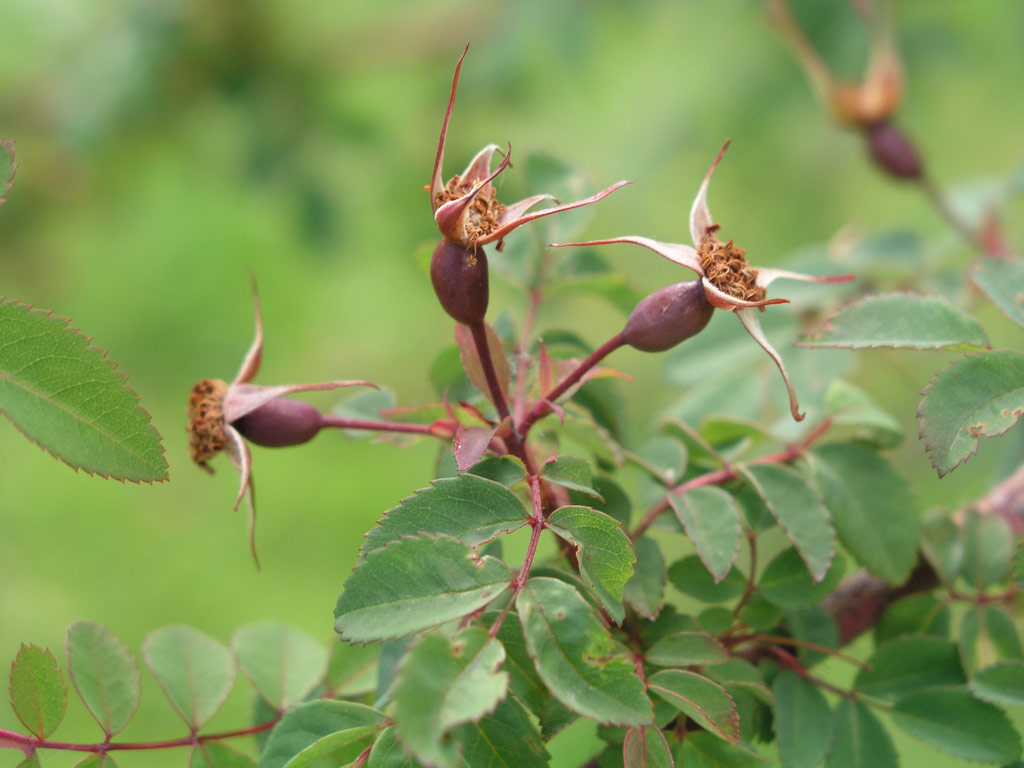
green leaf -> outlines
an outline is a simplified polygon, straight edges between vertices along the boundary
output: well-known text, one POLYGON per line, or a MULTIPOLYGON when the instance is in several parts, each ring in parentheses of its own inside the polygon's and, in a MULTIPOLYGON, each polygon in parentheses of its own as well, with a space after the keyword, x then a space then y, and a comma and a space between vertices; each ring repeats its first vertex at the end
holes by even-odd
POLYGON ((102 755, 98 754, 92 755, 75 764, 74 768, 117 768, 117 765, 112 757, 107 753, 102 755))
POLYGON ((103 350, 91 346, 89 338, 68 327, 69 321, 17 302, 0 298, 0 410, 29 438, 72 467, 106 477, 137 482, 164 481, 168 475, 160 437, 150 423, 150 415, 138 405, 139 398, 103 350))
POLYGON ((600 619, 576 590, 564 582, 549 578, 532 578, 518 596, 517 605, 528 649, 535 662, 538 673, 555 697, 570 709, 600 722, 622 725, 647 725, 653 717, 651 704, 644 692, 643 681, 637 676, 630 652, 613 639, 600 619))
POLYGON ((469 473, 464 473, 454 477, 435 480, 430 486, 401 501, 398 506, 387 512, 378 525, 367 533, 360 555, 364 557, 401 537, 423 533, 441 533, 461 540, 473 548, 526 524, 529 518, 522 503, 517 496, 500 483, 469 473))
POLYGON ((833 740, 826 764, 827 768, 899 768, 899 759, 890 736, 876 716, 862 702, 843 697, 838 704, 833 717, 833 740))
POLYGON ((670 488, 676 484, 686 468, 687 462, 687 452, 684 444, 677 440, 666 436, 656 436, 649 439, 638 448, 630 457, 635 464, 646 471, 658 482, 670 488))
POLYGON ((51 652, 33 645, 22 644, 11 666, 9 687, 11 704, 15 714, 29 732, 39 739, 44 739, 56 730, 63 718, 67 705, 67 690, 64 684, 60 668, 51 652))
POLYGON ((664 558, 657 541, 649 537, 641 536, 632 542, 636 558, 633 575, 626 584, 623 591, 623 598, 637 613, 646 618, 652 620, 657 616, 663 604, 667 578, 664 558))
POLYGON ((134 714, 140 697, 140 673, 136 660, 124 645, 104 627, 90 622, 77 622, 68 628, 66 638, 69 672, 76 689, 86 707, 109 737, 122 730, 134 714))
POLYGON ((1024 661, 1017 659, 999 661, 977 672, 969 684, 972 693, 979 698, 997 705, 1024 707, 1024 661))
POLYGON ((999 435, 1013 426, 1024 411, 1024 353, 1007 350, 996 350, 962 357, 938 373, 926 388, 918 410, 920 432, 925 441, 925 449, 940 478, 953 470, 977 451, 979 438, 999 435))
POLYGON ((15 162, 15 147, 13 141, 0 141, 0 182, 0 204, 6 203, 7 195, 13 185, 13 180, 18 166, 15 162))
POLYGON ((950 620, 950 607, 932 594, 922 594, 907 597, 892 603, 882 615, 875 629, 875 642, 879 647, 901 636, 916 634, 931 635, 944 638, 949 636, 950 620))
POLYGON ((398 741, 396 728, 392 726, 386 728, 382 731, 373 745, 364 768, 421 768, 421 764, 409 757, 398 741))
POLYGON ((877 698, 894 699, 928 686, 960 685, 966 682, 957 646, 948 640, 930 636, 919 635, 901 637, 878 648, 869 661, 870 668, 862 669, 857 675, 854 688, 860 692, 877 698))
POLYGON ((938 749, 965 760, 1006 763, 1019 759, 1021 752, 1020 738, 1003 711, 993 705, 974 698, 967 688, 931 688, 917 691, 898 701, 892 711, 892 718, 896 725, 911 735, 938 749))
POLYGON ((918 532, 918 515, 916 501, 907 483, 887 462, 871 451, 853 444, 833 444, 814 449, 810 462, 814 478, 823 495, 842 545, 870 572, 892 585, 900 585, 906 580, 917 560, 918 532))
POLYGON ((486 456, 479 462, 468 469, 467 473, 500 483, 508 489, 526 478, 526 470, 521 460, 512 456, 486 456))
POLYGON ((510 696, 499 703, 495 711, 482 717, 479 721, 465 724, 455 729, 455 737, 462 746, 463 766, 470 768, 547 768, 551 757, 545 748, 540 734, 522 705, 514 697, 510 696))
POLYGON ((747 583, 746 577, 736 568, 729 570, 723 579, 717 582, 697 555, 689 555, 669 567, 667 574, 673 586, 680 591, 707 603, 722 603, 737 598, 745 592, 747 583))
POLYGON ((248 756, 218 742, 210 741, 204 741, 193 747, 190 755, 189 768, 253 768, 256 764, 254 760, 248 756))
POLYGON ((742 533, 740 518, 736 503, 730 494, 717 487, 706 486, 694 488, 681 495, 669 491, 667 498, 678 519, 685 529, 707 570, 713 575, 716 582, 722 581, 730 571, 739 550, 742 533))
POLYGON ((769 764, 767 759, 756 754, 740 744, 735 744, 724 741, 705 731, 688 732, 677 753, 677 768, 766 768, 769 764))
POLYGON ((729 448, 743 441, 760 441, 768 436, 760 425, 752 421, 728 416, 714 415, 701 420, 699 432, 707 443, 721 450, 729 448))
POLYGON ((541 470, 541 476, 545 479, 569 489, 583 493, 598 500, 604 501, 599 492, 593 487, 591 467, 591 463, 581 458, 566 455, 556 457, 545 463, 541 470))
POLYGON ((959 310, 944 298, 937 296, 921 296, 908 293, 867 296, 842 309, 828 320, 824 329, 815 337, 804 337, 797 345, 805 347, 830 347, 856 349, 884 347, 895 348, 931 349, 947 348, 962 349, 988 347, 988 341, 983 329, 975 319, 959 310))
POLYGON ((375 646, 352 645, 338 637, 331 650, 325 684, 336 697, 352 697, 375 691, 378 672, 378 657, 380 649, 375 646))
POLYGON ((961 620, 959 645, 964 667, 969 677, 978 671, 1000 660, 1009 658, 1018 659, 1024 657, 1020 639, 1013 621, 1004 609, 994 604, 984 604, 970 607, 964 614, 961 620))
POLYGON ((755 592, 742 609, 738 617, 743 624, 755 631, 767 632, 772 630, 783 618, 783 610, 755 592))
POLYGON ((658 672, 648 678, 648 688, 710 732, 729 742, 737 742, 740 738, 739 719, 733 699, 721 686, 708 678, 693 672, 673 669, 658 672))
POLYGON ((234 684, 235 676, 234 660, 230 650, 218 642, 197 630, 184 626, 175 626, 158 630, 149 635, 142 647, 144 661, 156 677, 175 709, 195 731, 207 723, 224 702, 234 684))
MULTIPOLYGON (((463 366, 470 381, 490 400, 491 396, 476 345, 470 328, 460 323, 455 323, 455 339, 460 351, 463 366)), ((492 359, 498 383, 502 392, 507 396, 509 390, 510 368, 501 340, 490 325, 485 323, 488 351, 492 359)))
MULTIPOLYGON (((839 644, 839 633, 837 623, 833 615, 819 605, 811 605, 806 607, 787 610, 785 614, 785 621, 790 633, 796 640, 815 644, 826 648, 837 649, 839 644)), ((799 646, 796 650, 798 659, 805 668, 809 668, 828 657, 825 653, 799 646)))
POLYGON ((969 271, 972 280, 1006 315, 1019 325, 1024 327, 1024 261, 1018 258, 1009 257, 1007 258, 983 258, 976 261, 971 267, 969 271))
POLYGON ((1011 569, 1015 545, 1015 537, 1008 523, 1003 517, 995 515, 984 515, 972 509, 965 516, 962 529, 963 549, 963 559, 960 571, 965 580, 974 588, 980 590, 1001 582, 1008 577, 1011 569))
POLYGON ((473 549, 457 539, 438 535, 404 537, 370 553, 359 563, 346 583, 335 610, 335 628, 347 641, 364 643, 377 640, 398 638, 463 616, 485 606, 510 586, 512 575, 503 563, 490 557, 479 557, 473 549))
POLYGON ((636 559, 629 539, 617 521, 609 516, 588 507, 576 506, 560 507, 548 517, 547 526, 557 535, 574 546, 580 566, 580 573, 587 587, 592 591, 615 621, 620 624, 624 617, 624 609, 621 601, 625 584, 633 576, 633 564, 636 559))
POLYGON ((674 763, 669 746, 664 734, 660 728, 640 726, 631 728, 627 731, 623 746, 624 764, 625 768, 674 768, 674 763))
POLYGON ((662 638, 653 644, 645 654, 646 662, 663 667, 681 667, 725 663, 730 657, 725 648, 711 635, 701 632, 682 632, 662 638))
POLYGON ((948 514, 940 510, 935 510, 925 517, 921 527, 921 549, 926 558, 946 585, 951 585, 960 573, 964 557, 964 547, 960 529, 950 518, 948 514))
POLYGON ((629 529, 632 509, 632 503, 629 496, 620 485, 606 475, 599 475, 593 479, 593 487, 601 495, 601 499, 594 499, 584 494, 570 490, 569 496, 572 503, 583 506, 589 506, 605 513, 619 521, 624 529, 629 529))
POLYGON ((344 746, 370 737, 387 724, 387 717, 376 709, 357 703, 335 700, 316 700, 296 705, 287 711, 271 732, 258 764, 258 768, 302 768, 344 746))
POLYGON ((790 670, 782 670, 771 687, 776 701, 774 726, 777 739, 779 757, 782 768, 815 768, 821 764, 829 746, 832 729, 832 717, 827 700, 817 687, 790 670))
POLYGON ((452 639, 439 634, 426 634, 413 644, 400 666, 394 693, 395 706, 394 718, 400 739, 416 758, 427 764, 449 768, 458 764, 458 744, 444 736, 457 725, 477 720, 492 711, 508 691, 509 673, 496 671, 505 659, 505 652, 500 642, 489 638, 486 631, 479 627, 466 627, 452 639))
POLYGON ((845 560, 841 557, 837 557, 824 580, 813 582, 804 563, 795 549, 789 548, 778 554, 762 572, 758 586, 759 593, 771 603, 785 609, 798 608, 818 603, 836 587, 845 569, 845 560))
POLYGON ((803 559, 815 581, 824 579, 835 553, 835 534, 829 512, 814 489, 797 473, 784 467, 773 465, 754 465, 741 470, 760 495, 803 559))
POLYGON ((41 768, 41 764, 38 756, 38 752, 33 751, 33 752, 26 756, 15 768, 41 768))
POLYGON ((743 659, 733 658, 724 663, 713 666, 703 671, 705 676, 720 684, 732 695, 736 692, 746 692, 769 706, 774 706, 774 697, 766 685, 764 678, 759 669, 743 659))
POLYGON ((273 622, 262 622, 238 629, 232 639, 232 647, 241 670, 269 705, 279 711, 303 699, 323 679, 327 664, 327 649, 320 643, 297 629, 273 622))
POLYGON ((852 427, 852 438, 883 448, 895 446, 903 439, 903 428, 898 421, 882 409, 861 389, 841 379, 835 379, 827 391, 825 401, 825 414, 830 417, 835 425, 852 427))

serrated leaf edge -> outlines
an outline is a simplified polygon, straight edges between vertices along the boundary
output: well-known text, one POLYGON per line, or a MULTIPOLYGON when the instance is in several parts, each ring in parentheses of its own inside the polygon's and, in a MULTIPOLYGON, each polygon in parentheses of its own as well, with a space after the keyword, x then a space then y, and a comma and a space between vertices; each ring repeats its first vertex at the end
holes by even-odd
POLYGON ((916 413, 918 421, 918 438, 924 441, 925 451, 929 458, 929 462, 938 474, 939 479, 944 477, 961 465, 965 463, 978 452, 982 438, 997 437, 1007 432, 1017 424, 1023 414, 1017 414, 1017 419, 1005 429, 997 433, 977 435, 971 435, 974 439, 973 449, 944 472, 936 463, 934 452, 938 449, 929 438, 926 432, 927 426, 923 412, 929 391, 939 378, 966 359, 980 356, 995 352, 1013 352, 1017 354, 1024 354, 1015 350, 990 348, 964 355, 936 373, 921 392, 921 398, 916 413))
POLYGON ((78 621, 70 625, 65 634, 65 648, 68 659, 67 667, 69 676, 80 699, 88 712, 96 721, 104 732, 109 737, 114 734, 107 731, 107 726, 103 724, 86 703, 75 680, 74 667, 71 662, 69 641, 71 630, 75 627, 81 625, 91 625, 97 627, 106 632, 109 637, 130 660, 134 669, 137 683, 139 687, 132 709, 119 732, 131 721, 138 709, 141 696, 141 670, 137 659, 124 642, 105 626, 92 621, 78 621))
POLYGON ((828 317, 822 327, 814 334, 803 334, 799 340, 793 343, 793 346, 812 349, 817 348, 856 350, 873 349, 896 349, 920 351, 928 350, 991 349, 987 336, 981 328, 982 335, 987 341, 981 346, 965 341, 953 342, 939 346, 896 346, 892 344, 871 344, 854 346, 819 341, 821 334, 832 329, 832 322, 837 316, 851 307, 875 299, 898 297, 906 297, 916 299, 937 299, 945 302, 958 311, 963 312, 942 296, 917 294, 911 291, 897 291, 881 294, 875 294, 858 298, 842 306, 828 317))
POLYGON ((735 705, 735 701, 726 689, 714 680, 687 670, 673 669, 675 670, 662 670, 658 674, 669 671, 679 672, 705 680, 720 690, 730 702, 731 708, 728 721, 732 731, 732 737, 723 730, 717 724, 705 710, 690 699, 658 685, 652 685, 647 681, 647 688, 665 692, 673 696, 686 701, 704 716, 723 737, 726 741, 736 744, 740 739, 740 718, 735 705))
POLYGON ((86 350, 100 352, 100 358, 111 366, 111 370, 123 379, 122 387, 135 397, 135 407, 146 415, 146 424, 156 436, 160 447, 160 455, 163 460, 164 477, 144 480, 128 477, 121 477, 114 474, 105 474, 99 471, 91 471, 83 467, 72 464, 58 453, 24 432, 20 425, 0 407, 0 412, 28 439, 49 454, 77 472, 80 470, 87 475, 116 480, 122 482, 129 481, 138 485, 169 481, 169 466, 165 457, 166 450, 164 446, 162 436, 153 424, 151 414, 141 406, 141 397, 128 383, 128 377, 118 369, 118 363, 108 357, 108 351, 92 344, 94 338, 81 333, 80 329, 70 327, 70 319, 54 314, 53 310, 43 309, 0 295, 0 305, 6 304, 25 309, 30 314, 42 314, 57 322, 62 322, 64 330, 87 342, 86 350))
POLYGON ((56 731, 66 715, 67 707, 67 695, 68 689, 64 679, 63 673, 55 656, 49 649, 33 644, 20 643, 18 653, 12 661, 8 678, 8 690, 11 707, 19 721, 34 735, 40 739, 44 739, 56 731), (29 724, 24 721, 14 704, 13 682, 15 666, 24 649, 34 649, 48 656, 56 668, 64 697, 61 716, 48 732, 43 732, 41 727, 38 732, 29 724))

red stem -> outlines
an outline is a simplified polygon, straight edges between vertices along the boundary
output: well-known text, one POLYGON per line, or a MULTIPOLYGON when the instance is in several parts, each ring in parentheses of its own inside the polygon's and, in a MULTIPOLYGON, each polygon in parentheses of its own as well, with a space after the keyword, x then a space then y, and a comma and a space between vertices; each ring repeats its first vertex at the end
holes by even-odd
POLYGON ((620 332, 606 341, 592 353, 571 373, 549 392, 540 399, 531 412, 519 426, 518 430, 519 434, 524 436, 535 422, 553 410, 552 405, 558 398, 574 385, 591 369, 604 358, 626 343, 623 332, 620 332))
POLYGON ((96 753, 100 754, 110 751, 161 749, 190 746, 209 741, 216 741, 250 735, 270 730, 280 719, 280 715, 270 721, 246 728, 200 736, 195 734, 180 739, 152 742, 138 742, 81 744, 52 741, 30 737, 14 732, 0 729, 0 742, 7 742, 12 746, 23 745, 32 749, 50 749, 96 753))
POLYGON ((431 434, 431 426, 426 424, 398 423, 381 421, 349 419, 324 414, 321 423, 323 427, 334 427, 342 429, 352 429, 372 431, 410 433, 431 434))
POLYGON ((483 322, 468 326, 470 328, 492 401, 497 411, 500 420, 508 419, 510 414, 506 400, 497 377, 487 338, 486 326, 483 322))
POLYGON ((530 523, 532 531, 530 540, 522 567, 513 583, 514 592, 505 609, 491 627, 489 631, 489 637, 496 637, 508 612, 515 603, 518 595, 526 585, 539 544, 540 535, 545 526, 540 477, 536 475, 531 474, 529 478, 531 493, 532 513, 530 523))
MULTIPOLYGON (((824 418, 799 444, 793 445, 782 451, 752 459, 745 465, 784 464, 797 458, 824 434, 832 425, 832 418, 824 418)), ((738 471, 728 466, 721 469, 708 472, 683 483, 668 492, 681 495, 694 488, 727 482, 739 476, 738 471)), ((667 496, 654 507, 649 512, 630 534, 630 538, 634 540, 642 534, 670 505, 667 496)))

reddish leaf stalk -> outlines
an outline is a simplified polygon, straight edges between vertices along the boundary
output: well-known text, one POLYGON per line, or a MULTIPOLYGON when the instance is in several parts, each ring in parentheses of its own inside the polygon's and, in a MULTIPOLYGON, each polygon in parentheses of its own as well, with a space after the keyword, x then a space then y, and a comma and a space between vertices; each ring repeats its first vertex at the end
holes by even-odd
POLYGON ((548 393, 543 396, 523 422, 519 426, 518 430, 519 434, 525 436, 533 424, 540 418, 552 411, 552 404, 571 387, 580 381, 583 376, 603 359, 626 343, 624 334, 620 332, 606 341, 592 353, 572 372, 548 393))
MULTIPOLYGON (((826 417, 798 444, 792 445, 785 450, 759 457, 745 463, 745 465, 785 464, 797 458, 823 436, 832 425, 832 419, 826 417)), ((738 471, 729 465, 721 469, 708 472, 683 483, 669 492, 681 495, 694 488, 727 482, 740 476, 738 471)), ((629 535, 633 541, 647 530, 650 526, 669 506, 668 496, 654 506, 629 535)))
POLYGON ((368 420, 348 419, 336 416, 324 415, 322 421, 322 426, 335 428, 385 432, 431 434, 430 425, 424 424, 402 423, 368 420))
POLYGON ((148 750, 190 746, 211 741, 217 741, 261 733, 274 727, 280 721, 280 715, 272 720, 242 729, 203 735, 194 734, 178 739, 150 742, 136 742, 112 743, 108 741, 98 743, 86 744, 50 741, 27 736, 0 728, 0 742, 5 742, 11 746, 20 748, 24 746, 31 750, 44 749, 84 752, 102 754, 111 751, 148 750))
POLYGON ((506 400, 497 377, 487 338, 486 327, 483 323, 477 323, 469 326, 490 394, 491 399, 495 406, 500 420, 508 419, 510 414, 506 400))
POLYGON ((530 523, 532 529, 531 536, 521 569, 513 582, 514 592, 505 609, 491 627, 488 634, 491 639, 496 637, 506 616, 527 582, 534 558, 538 549, 541 531, 546 527, 542 498, 540 477, 532 473, 529 478, 531 493, 532 513, 530 523))

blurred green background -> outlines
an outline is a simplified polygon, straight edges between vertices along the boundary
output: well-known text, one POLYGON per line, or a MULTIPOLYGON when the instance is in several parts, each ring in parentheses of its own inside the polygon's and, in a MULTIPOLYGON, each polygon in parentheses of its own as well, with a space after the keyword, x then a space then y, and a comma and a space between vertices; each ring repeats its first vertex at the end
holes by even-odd
MULTIPOLYGON (((139 488, 75 473, 27 442, 10 424, 0 424, 0 656, 6 665, 23 641, 61 651, 65 626, 82 618, 104 623, 135 651, 152 628, 186 622, 226 642, 235 628, 262 619, 283 621, 330 641, 333 606, 364 533, 386 509, 432 479, 437 446, 423 443, 404 449, 327 434, 299 450, 254 450, 262 573, 248 560, 244 515, 230 513, 238 478, 223 458, 213 480, 190 465, 184 428, 187 390, 200 377, 231 378, 252 335, 248 271, 259 280, 267 335, 260 383, 366 378, 393 388, 401 405, 435 399, 426 369, 451 339, 452 325, 432 295, 423 260, 437 238, 425 195, 453 67, 466 41, 472 41, 449 134, 446 177, 486 143, 512 141, 516 158, 544 150, 585 171, 596 188, 626 177, 637 182, 594 207, 593 237, 634 233, 685 242, 691 198, 723 139, 734 139, 711 194, 712 209, 755 264, 771 264, 845 231, 866 237, 899 229, 925 233, 925 256, 960 281, 971 258, 920 195, 869 167, 860 139, 828 122, 803 76, 756 2, 575 0, 318 2, 195 0, 5 0, 0 25, 0 139, 16 139, 19 170, 9 201, 0 211, 0 293, 66 315, 119 363, 164 437, 172 481, 139 488)), ((998 196, 1024 155, 1023 5, 1015 0, 896 3, 908 87, 898 122, 918 143, 933 176, 970 205, 998 196)), ((842 353, 843 365, 907 425, 908 439, 894 454, 927 507, 958 507, 981 494, 1006 465, 1011 436, 983 445, 980 455, 940 484, 929 467, 912 422, 918 393, 950 354, 842 353)), ((856 76, 866 55, 864 28, 843 3, 797 3, 808 32, 841 72, 856 76)), ((611 363, 636 375, 622 391, 641 429, 680 393, 666 386, 662 357, 619 351, 611 363)), ((600 298, 568 295, 541 313, 539 327, 571 327, 597 345, 621 327, 623 312, 600 298)), ((122 739, 171 739, 185 733, 146 671, 141 709, 122 739)), ((622 246, 604 253, 644 293, 688 276, 647 252, 622 246)), ((577 728, 553 748, 561 765, 575 765, 590 749, 587 728, 577 728)), ((100 733, 74 700, 58 739, 90 741, 100 733)), ((242 684, 211 727, 226 730, 245 723, 248 691, 242 684)), ((988 307, 979 309, 996 345, 1020 345, 1019 333, 988 307)), ((183 765, 179 752, 117 755, 121 767, 183 765)), ((521 318, 523 299, 495 278, 491 310, 521 318)), ((904 738, 905 764, 959 765, 904 738)), ((917 271, 901 276, 897 287, 942 287, 942 276, 917 271)), ((1024 242, 1019 200, 1004 217, 1011 243, 1024 242)), ((500 187, 507 202, 526 191, 514 167, 500 187)), ((45 765, 73 765, 75 758, 54 752, 45 765)), ((11 711, 0 706, 0 727, 17 727, 11 711)), ((18 763, 16 752, 2 751, 0 767, 18 763)), ((323 393, 309 398, 326 408, 334 401, 323 393)))

